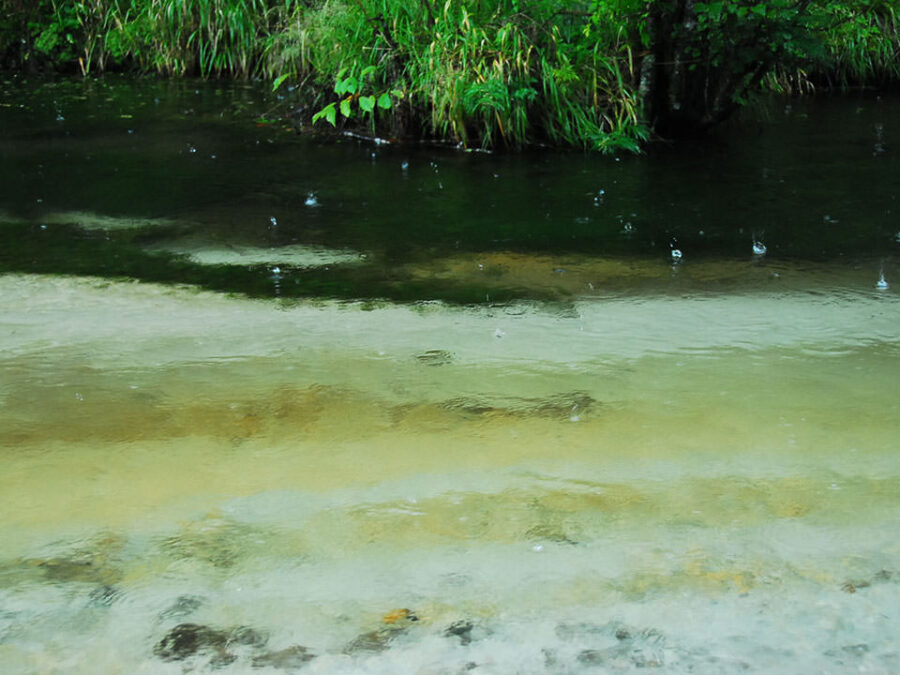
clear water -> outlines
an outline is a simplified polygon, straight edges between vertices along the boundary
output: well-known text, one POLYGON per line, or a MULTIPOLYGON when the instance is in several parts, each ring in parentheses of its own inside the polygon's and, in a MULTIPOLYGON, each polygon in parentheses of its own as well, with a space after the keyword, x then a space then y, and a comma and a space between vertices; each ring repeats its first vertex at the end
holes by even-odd
POLYGON ((892 145, 900 99, 807 100, 727 130, 714 143, 617 159, 558 153, 496 157, 420 148, 317 142, 256 119, 278 104, 256 90, 208 85, 107 80, 88 84, 7 82, 2 100, 0 210, 0 666, 3 673, 307 672, 311 673, 854 672, 900 671, 897 635, 900 601, 900 402, 900 275, 895 198, 900 174, 892 145), (753 239, 766 242, 766 255, 753 256, 753 239), (672 238, 685 255, 672 264, 672 238))

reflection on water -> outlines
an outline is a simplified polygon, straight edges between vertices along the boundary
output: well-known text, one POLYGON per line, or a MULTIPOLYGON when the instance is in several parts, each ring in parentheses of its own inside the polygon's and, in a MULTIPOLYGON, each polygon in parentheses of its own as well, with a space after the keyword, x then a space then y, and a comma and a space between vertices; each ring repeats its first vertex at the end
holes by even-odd
POLYGON ((896 607, 900 606, 899 297, 897 289, 896 160, 888 141, 898 118, 895 98, 803 104, 764 120, 759 138, 740 133, 687 151, 654 150, 651 157, 609 159, 559 154, 493 157, 344 143, 317 146, 259 118, 274 102, 256 90, 208 83, 109 80, 80 83, 2 83, 0 97, 0 540, 0 670, 4 673, 134 673, 233 672, 383 673, 782 672, 899 672, 896 607))

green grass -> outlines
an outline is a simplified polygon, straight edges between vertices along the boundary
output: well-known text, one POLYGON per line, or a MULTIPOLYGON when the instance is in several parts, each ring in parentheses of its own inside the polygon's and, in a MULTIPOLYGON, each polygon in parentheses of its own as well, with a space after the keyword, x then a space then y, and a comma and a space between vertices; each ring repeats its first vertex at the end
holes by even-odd
MULTIPOLYGON (((602 151, 638 151, 649 135, 644 98, 655 42, 663 38, 651 24, 650 4, 634 0, 295 0, 0 0, 0 63, 18 68, 53 69, 88 75, 112 69, 177 76, 256 78, 304 84, 305 103, 323 111, 319 123, 367 127, 379 133, 441 139, 469 148, 516 148, 532 144, 564 145, 602 151)), ((838 85, 877 84, 900 78, 900 28, 897 17, 898 0, 815 1, 811 2, 734 0, 724 3, 688 3, 684 0, 661 0, 657 7, 691 7, 701 22, 684 34, 689 23, 672 23, 672 39, 692 42, 685 67, 710 74, 709 82, 729 75, 729 59, 735 60, 734 74, 752 72, 736 61, 758 62, 760 48, 753 36, 768 35, 778 56, 763 82, 770 88, 793 93, 808 91, 817 82, 838 85)), ((732 85, 734 101, 743 101, 742 81, 755 87, 760 78, 755 74, 732 85)))

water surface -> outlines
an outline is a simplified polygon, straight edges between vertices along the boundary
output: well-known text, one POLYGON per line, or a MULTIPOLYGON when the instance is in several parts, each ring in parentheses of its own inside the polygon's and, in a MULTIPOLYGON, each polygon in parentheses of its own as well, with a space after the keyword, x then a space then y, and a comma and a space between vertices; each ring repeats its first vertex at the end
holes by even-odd
POLYGON ((872 96, 774 103, 760 120, 727 129, 714 142, 616 159, 564 153, 493 156, 425 147, 314 141, 270 122, 279 103, 258 90, 212 84, 105 80, 86 83, 6 82, 2 100, 0 223, 0 662, 7 673, 173 672, 546 673, 619 672, 896 672, 900 589, 898 411, 897 162, 891 146, 900 100, 872 96))

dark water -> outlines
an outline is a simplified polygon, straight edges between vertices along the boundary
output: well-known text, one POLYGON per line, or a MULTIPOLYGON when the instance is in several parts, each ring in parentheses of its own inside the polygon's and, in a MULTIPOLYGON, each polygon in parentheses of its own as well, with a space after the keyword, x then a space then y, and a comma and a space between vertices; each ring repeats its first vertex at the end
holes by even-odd
POLYGON ((355 250, 368 256, 364 264, 295 269, 277 288, 278 295, 471 301, 538 296, 543 292, 503 283, 478 284, 414 278, 400 266, 468 252, 507 251, 556 255, 587 255, 648 261, 667 260, 674 240, 687 260, 748 260, 754 238, 766 243, 768 260, 831 261, 882 266, 900 250, 897 195, 900 191, 900 164, 893 144, 900 133, 900 98, 872 94, 771 101, 702 143, 653 146, 645 156, 604 157, 574 152, 531 152, 496 156, 431 147, 378 145, 346 138, 325 142, 293 132, 277 121, 288 105, 261 87, 109 78, 105 80, 49 82, 6 80, 0 95, 0 200, 7 222, 0 230, 0 270, 27 272, 56 272, 195 283, 210 288, 264 296, 276 293, 267 265, 204 265, 153 248, 155 244, 194 238, 224 246, 280 247, 306 245, 355 250), (85 227, 86 213, 122 219, 154 219, 143 228, 85 227))

